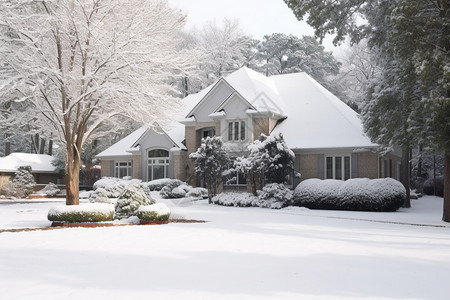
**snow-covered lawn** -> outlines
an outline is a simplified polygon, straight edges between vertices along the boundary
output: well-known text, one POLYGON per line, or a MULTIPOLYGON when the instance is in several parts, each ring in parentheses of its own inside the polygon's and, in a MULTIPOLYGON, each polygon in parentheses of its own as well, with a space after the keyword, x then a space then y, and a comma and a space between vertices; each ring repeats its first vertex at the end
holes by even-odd
MULTIPOLYGON (((166 203, 177 217, 209 221, 206 223, 175 223, 157 226, 130 226, 86 229, 79 228, 26 232, 0 232, 0 299, 259 299, 448 299, 450 266, 450 225, 441 221, 442 198, 425 197, 412 202, 413 208, 391 213, 379 213, 309 210, 298 208, 275 210, 256 208, 238 208, 209 205, 204 201, 191 202, 184 199, 158 201, 166 203), (420 226, 407 224, 421 224, 434 226, 420 226)), ((65 203, 0 204, 0 229, 49 226, 46 215, 50 207, 65 203)))

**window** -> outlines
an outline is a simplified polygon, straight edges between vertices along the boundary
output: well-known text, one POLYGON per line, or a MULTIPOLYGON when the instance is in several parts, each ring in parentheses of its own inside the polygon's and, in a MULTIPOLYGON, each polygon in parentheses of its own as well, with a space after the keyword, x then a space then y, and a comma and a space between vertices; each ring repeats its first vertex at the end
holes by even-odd
POLYGON ((122 178, 126 176, 132 176, 132 165, 131 161, 117 161, 119 162, 115 162, 115 165, 114 176, 118 178, 122 178))
POLYGON ((246 174, 242 172, 237 172, 237 175, 236 172, 231 172, 229 176, 228 174, 229 181, 225 184, 230 185, 246 185, 247 183, 246 178, 246 174), (231 180, 232 179, 234 180, 231 180))
POLYGON ((210 128, 202 130, 202 138, 212 137, 215 136, 215 128, 210 128))
POLYGON ((325 164, 326 172, 326 179, 346 180, 351 178, 351 165, 350 156, 328 156, 327 155, 325 164))
POLYGON ((168 177, 169 169, 169 151, 161 149, 157 149, 148 151, 147 170, 148 168, 147 179, 149 181, 168 177))
POLYGON ((228 140, 245 140, 246 136, 246 130, 245 121, 233 121, 228 123, 228 140))

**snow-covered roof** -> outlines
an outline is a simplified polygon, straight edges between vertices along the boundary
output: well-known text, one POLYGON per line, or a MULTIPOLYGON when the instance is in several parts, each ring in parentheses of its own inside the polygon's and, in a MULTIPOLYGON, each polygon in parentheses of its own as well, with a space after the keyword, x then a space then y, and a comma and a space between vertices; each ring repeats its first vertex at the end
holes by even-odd
POLYGON ((136 141, 145 133, 146 129, 145 127, 141 127, 127 136, 100 153, 96 156, 100 158, 104 157, 121 156, 129 156, 131 155, 129 151, 133 150, 131 148, 136 141))
POLYGON ((280 75, 270 77, 276 86, 282 101, 281 107, 286 111, 287 118, 275 127, 273 133, 282 133, 289 147, 293 149, 341 148, 353 147, 366 148, 375 148, 379 146, 371 142, 369 138, 364 134, 363 126, 360 118, 358 114, 307 74, 303 72, 299 73, 280 75))
POLYGON ((43 154, 17 153, 13 153, 5 157, 0 157, 0 172, 16 172, 20 166, 31 166, 32 170, 32 173, 53 172, 55 172, 55 166, 52 165, 52 161, 54 160, 54 157, 49 155, 43 154))

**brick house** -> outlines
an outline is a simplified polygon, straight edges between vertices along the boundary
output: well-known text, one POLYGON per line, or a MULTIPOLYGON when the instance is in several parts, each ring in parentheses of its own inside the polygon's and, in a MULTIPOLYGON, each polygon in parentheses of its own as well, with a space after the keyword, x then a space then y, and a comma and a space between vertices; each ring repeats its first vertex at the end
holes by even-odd
MULTIPOLYGON (((193 162, 188 158, 190 153, 195 152, 199 146, 203 137, 212 136, 221 136, 229 149, 231 157, 242 155, 245 151, 247 145, 257 139, 261 134, 282 133, 286 142, 296 155, 295 168, 302 175, 301 180, 312 178, 345 180, 351 178, 364 177, 371 178, 388 177, 399 178, 400 162, 401 154, 394 152, 384 155, 378 154, 379 145, 372 143, 364 133, 361 121, 357 113, 304 72, 267 77, 250 69, 243 67, 196 94, 188 95, 182 102, 186 105, 169 131, 158 127, 151 129, 140 128, 96 156, 101 159, 102 176, 120 177, 129 176, 147 181, 165 177, 176 178, 195 184, 192 174, 194 169, 193 162)), ((233 188, 246 186, 245 176, 240 175, 233 188)), ((294 178, 292 183, 294 187, 300 180, 294 178)))

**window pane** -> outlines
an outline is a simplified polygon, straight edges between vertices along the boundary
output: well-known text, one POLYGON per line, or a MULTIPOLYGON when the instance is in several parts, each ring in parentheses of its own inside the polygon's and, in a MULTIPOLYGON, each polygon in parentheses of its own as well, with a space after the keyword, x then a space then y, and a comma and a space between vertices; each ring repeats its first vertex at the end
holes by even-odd
POLYGON ((239 122, 234 122, 234 140, 239 140, 239 122))
POLYGON ((228 140, 232 140, 233 138, 233 123, 231 122, 229 123, 228 134, 228 140))
POLYGON ((245 121, 241 121, 240 124, 241 124, 240 133, 240 138, 241 140, 245 140, 245 121))
POLYGON ((345 177, 344 178, 345 180, 350 179, 350 157, 346 156, 345 158, 344 156, 344 173, 345 177))
POLYGON ((326 178, 329 179, 333 179, 333 157, 327 157, 326 160, 326 178))
POLYGON ((157 165, 153 166, 153 176, 152 180, 164 178, 164 171, 165 167, 160 165, 157 165))
POLYGON ((236 183, 240 184, 244 184, 248 183, 246 181, 246 175, 244 173, 240 172, 238 172, 238 177, 237 175, 238 182, 236 183))
POLYGON ((119 178, 123 178, 123 177, 127 176, 127 169, 125 168, 120 168, 119 171, 119 178))
POLYGON ((342 157, 335 157, 335 179, 340 180, 342 179, 342 157))
POLYGON ((165 150, 161 149, 156 149, 148 152, 148 156, 149 158, 154 157, 169 157, 169 152, 165 150))

